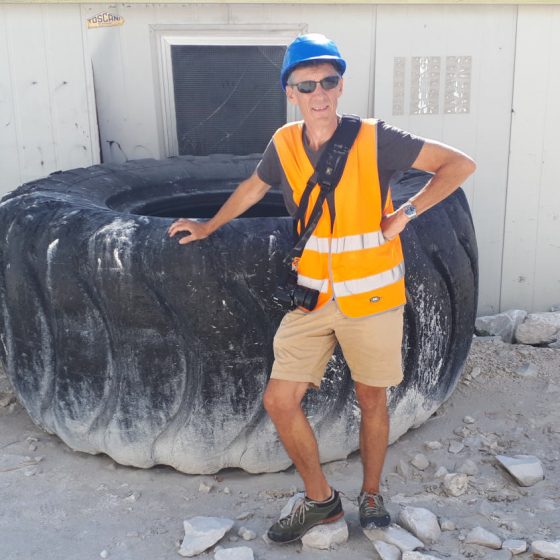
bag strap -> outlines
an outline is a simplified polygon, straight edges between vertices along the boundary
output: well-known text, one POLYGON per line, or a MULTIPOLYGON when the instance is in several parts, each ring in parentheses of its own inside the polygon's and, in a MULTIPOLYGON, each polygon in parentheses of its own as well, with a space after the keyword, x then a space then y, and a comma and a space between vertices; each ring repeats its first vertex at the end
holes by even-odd
POLYGON ((294 225, 297 242, 284 261, 291 264, 294 259, 301 257, 306 244, 317 225, 322 214, 324 201, 327 199, 331 221, 331 232, 334 226, 335 215, 334 196, 334 191, 341 179, 349 152, 353 145, 361 126, 361 119, 355 115, 343 115, 334 133, 319 160, 313 173, 309 179, 299 204, 295 217, 294 225), (320 193, 306 225, 305 218, 309 202, 310 194, 318 183, 320 188, 320 193))

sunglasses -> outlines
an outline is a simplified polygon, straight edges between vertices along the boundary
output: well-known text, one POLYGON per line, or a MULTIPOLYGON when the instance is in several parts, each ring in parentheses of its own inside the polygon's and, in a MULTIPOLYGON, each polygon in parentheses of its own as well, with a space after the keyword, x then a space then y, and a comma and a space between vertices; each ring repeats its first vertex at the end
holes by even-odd
POLYGON ((341 78, 337 75, 332 75, 324 78, 319 81, 307 80, 297 83, 287 84, 291 87, 296 87, 299 92, 306 94, 314 92, 319 83, 324 90, 330 90, 336 87, 339 83, 341 78))

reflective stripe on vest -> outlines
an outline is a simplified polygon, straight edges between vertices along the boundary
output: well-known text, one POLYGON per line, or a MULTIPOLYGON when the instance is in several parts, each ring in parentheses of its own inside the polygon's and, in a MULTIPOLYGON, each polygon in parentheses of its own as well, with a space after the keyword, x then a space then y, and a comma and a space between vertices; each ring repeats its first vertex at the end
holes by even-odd
MULTIPOLYGON (((365 119, 349 155, 342 177, 335 191, 336 217, 332 233, 328 207, 325 202, 320 221, 306 245, 298 264, 298 284, 320 291, 317 309, 335 297, 341 311, 349 317, 360 317, 380 313, 404 304, 405 300, 403 255, 399 238, 385 240, 381 232, 381 194, 377 166, 376 123, 373 119, 365 119)), ((282 168, 293 193, 293 199, 298 205, 309 178, 314 171, 303 144, 303 121, 286 125, 276 132, 273 138, 282 168)), ((320 189, 316 185, 310 196, 306 219, 312 211, 320 189)), ((394 211, 389 195, 385 208, 385 213, 394 211)))
POLYGON ((334 283, 334 291, 336 295, 341 297, 364 293, 391 285, 401 279, 404 275, 404 262, 390 270, 379 273, 368 277, 334 283))
POLYGON ((323 280, 319 279, 315 279, 307 277, 301 274, 298 274, 298 284, 318 291, 322 293, 329 293, 329 280, 327 279, 323 280))
MULTIPOLYGON (((331 242, 330 253, 340 253, 370 248, 379 246, 386 242, 380 229, 379 231, 362 234, 346 236, 339 238, 333 238, 331 242)), ((305 247, 308 250, 316 251, 322 253, 329 253, 329 242, 330 238, 322 238, 312 235, 308 241, 305 247)))

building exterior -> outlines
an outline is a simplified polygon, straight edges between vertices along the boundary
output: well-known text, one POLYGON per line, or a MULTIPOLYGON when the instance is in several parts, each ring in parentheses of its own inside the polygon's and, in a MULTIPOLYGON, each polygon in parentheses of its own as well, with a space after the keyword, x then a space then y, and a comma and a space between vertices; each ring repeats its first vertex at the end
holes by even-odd
POLYGON ((280 95, 276 73, 284 47, 299 33, 317 31, 334 38, 348 62, 341 111, 382 118, 393 125, 460 147, 478 161, 478 171, 464 187, 471 205, 479 244, 481 280, 479 314, 490 314, 513 307, 542 312, 560 301, 560 195, 553 157, 560 152, 560 107, 556 101, 560 93, 560 4, 409 3, 217 2, 40 3, 23 1, 0 5, 0 194, 57 170, 148 157, 161 158, 184 153, 207 153, 241 150, 257 151, 279 123, 297 118, 280 95))

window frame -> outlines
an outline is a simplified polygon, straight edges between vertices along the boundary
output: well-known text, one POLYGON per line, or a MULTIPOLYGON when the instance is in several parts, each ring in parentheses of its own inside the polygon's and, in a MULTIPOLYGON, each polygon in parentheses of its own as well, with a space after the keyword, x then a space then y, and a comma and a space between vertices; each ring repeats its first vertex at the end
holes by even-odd
MULTIPOLYGON (((177 137, 176 114, 171 51, 173 46, 281 46, 286 47, 301 33, 305 32, 305 25, 244 25, 240 26, 226 25, 219 26, 187 25, 151 25, 152 43, 155 53, 154 59, 156 66, 153 73, 157 77, 156 98, 159 98, 158 107, 158 130, 163 154, 167 157, 180 155, 177 137)), ((287 113, 287 122, 297 120, 297 108, 286 101, 287 113)))

